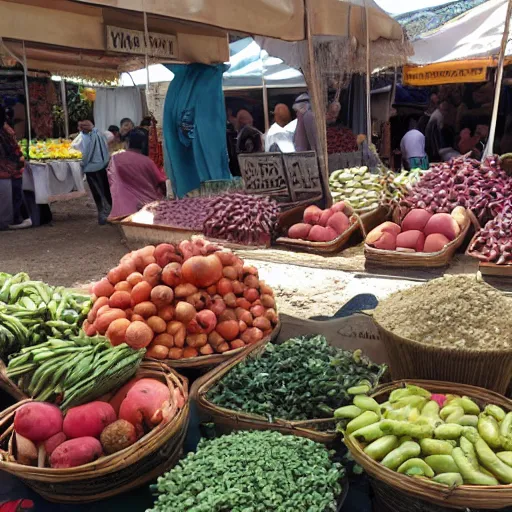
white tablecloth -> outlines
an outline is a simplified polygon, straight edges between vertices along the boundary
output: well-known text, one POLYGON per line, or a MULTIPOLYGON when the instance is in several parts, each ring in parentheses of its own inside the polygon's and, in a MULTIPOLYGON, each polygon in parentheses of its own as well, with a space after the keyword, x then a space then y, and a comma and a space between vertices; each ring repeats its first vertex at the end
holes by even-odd
POLYGON ((83 176, 80 161, 58 161, 38 162, 32 161, 26 163, 23 175, 23 190, 34 192, 36 204, 47 204, 56 197, 74 192, 85 194, 83 176))

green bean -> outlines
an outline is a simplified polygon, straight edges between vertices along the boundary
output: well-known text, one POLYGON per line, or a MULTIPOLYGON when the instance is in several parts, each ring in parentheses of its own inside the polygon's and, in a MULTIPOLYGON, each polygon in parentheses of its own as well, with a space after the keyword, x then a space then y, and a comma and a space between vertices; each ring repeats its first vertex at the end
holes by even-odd
POLYGON ((443 440, 457 440, 462 434, 464 428, 460 425, 454 424, 445 424, 439 426, 435 428, 434 433, 435 438, 443 440))
POLYGON ((370 444, 364 448, 364 452, 372 459, 378 461, 382 460, 388 453, 397 447, 398 443, 398 437, 391 435, 386 435, 374 441, 370 444))
POLYGON ((479 470, 479 465, 475 449, 473 443, 469 440, 466 437, 462 436, 459 441, 461 448, 465 456, 468 460, 475 470, 479 470))
POLYGON ((465 413, 469 415, 477 415, 481 412, 479 407, 473 400, 466 396, 462 396, 460 404, 463 408, 465 413))
POLYGON ((368 425, 357 430, 351 433, 350 435, 360 442, 364 442, 368 443, 376 440, 385 435, 380 428, 379 423, 374 423, 369 425, 368 425))
POLYGON ((353 400, 353 404, 360 409, 366 411, 372 411, 379 415, 380 415, 380 405, 373 398, 363 395, 356 395, 353 400))
POLYGON ((486 406, 483 413, 493 417, 498 423, 504 420, 506 415, 505 411, 500 407, 496 405, 494 405, 490 404, 486 406))
POLYGON ((478 422, 478 432, 482 438, 488 445, 494 449, 498 449, 501 447, 500 436, 500 432, 498 423, 494 417, 492 416, 481 415, 478 422))
POLYGON ((512 451, 502 451, 504 452, 499 452, 496 454, 499 459, 507 465, 512 467, 512 451))
POLYGON ((430 425, 421 425, 409 423, 405 421, 397 421, 385 419, 381 421, 380 428, 386 434, 392 434, 400 437, 406 435, 419 439, 432 437, 433 429, 430 425))
POLYGON ((425 438, 420 440, 419 442, 422 452, 422 454, 426 456, 431 455, 438 455, 443 454, 450 455, 453 449, 456 445, 455 441, 446 441, 433 439, 429 439, 425 438))
POLYGON ((335 410, 334 415, 334 419, 353 419, 361 415, 363 411, 359 408, 354 405, 344 406, 339 408, 335 410))

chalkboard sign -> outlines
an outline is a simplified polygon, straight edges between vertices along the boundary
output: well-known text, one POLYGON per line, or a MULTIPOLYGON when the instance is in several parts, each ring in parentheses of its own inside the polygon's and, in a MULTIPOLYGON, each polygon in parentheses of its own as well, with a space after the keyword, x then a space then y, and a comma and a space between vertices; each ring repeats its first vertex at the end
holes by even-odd
POLYGON ((242 178, 243 178, 246 192, 252 194, 259 194, 271 196, 280 196, 289 197, 289 190, 282 155, 282 153, 253 153, 249 154, 239 154, 238 157, 242 178))
POLYGON ((312 151, 307 152, 285 153, 263 153, 239 154, 238 159, 246 193, 271 196, 278 200, 289 202, 294 202, 321 195, 323 191, 316 153, 312 151))
POLYGON ((292 201, 297 201, 312 196, 322 195, 322 184, 316 154, 313 150, 307 152, 283 153, 283 157, 286 173, 289 189, 292 201))

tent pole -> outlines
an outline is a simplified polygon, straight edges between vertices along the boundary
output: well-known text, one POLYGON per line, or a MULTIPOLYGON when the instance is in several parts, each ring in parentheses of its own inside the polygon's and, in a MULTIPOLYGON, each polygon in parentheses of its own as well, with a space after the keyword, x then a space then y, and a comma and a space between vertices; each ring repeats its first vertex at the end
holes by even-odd
POLYGON ((26 118, 27 118, 28 134, 27 155, 30 155, 30 147, 32 136, 31 118, 30 107, 29 89, 28 80, 28 73, 26 55, 25 43, 26 42, 22 41, 23 53, 23 60, 24 80, 26 100, 27 115, 26 118))
POLYGON ((66 83, 64 79, 63 78, 60 83, 61 95, 63 110, 64 115, 64 119, 65 137, 69 139, 69 123, 67 103, 66 83))
POLYGON ((145 39, 146 43, 145 48, 145 57, 146 77, 147 81, 146 86, 146 98, 147 106, 150 112, 152 111, 150 104, 150 93, 149 89, 150 85, 149 60, 148 54, 150 42, 149 39, 149 35, 147 19, 147 14, 148 13, 144 12, 144 23, 145 39))
POLYGON ((316 135, 316 151, 319 162, 320 171, 322 178, 322 184, 327 208, 332 205, 332 198, 328 184, 329 182, 329 175, 327 145, 326 132, 326 118, 325 120, 326 106, 324 105, 321 87, 320 74, 317 69, 317 64, 315 59, 313 43, 314 45, 311 23, 311 10, 309 6, 316 0, 305 0, 306 26, 308 57, 308 72, 306 77, 308 84, 311 103, 315 121, 316 135))
POLYGON ((484 151, 484 157, 488 156, 493 153, 493 149, 498 112, 502 82, 504 62, 509 33, 510 24, 510 20, 512 13, 512 0, 508 0, 508 4, 507 11, 499 56, 496 74, 495 85, 495 91, 492 114, 489 132, 488 141, 484 151))
POLYGON ((265 133, 269 132, 268 131, 270 126, 269 117, 268 90, 267 89, 266 81, 264 77, 262 77, 262 87, 263 103, 264 113, 265 133))
POLYGON ((372 132, 371 109, 371 80, 370 57, 370 46, 369 23, 369 14, 368 9, 365 5, 365 18, 366 40, 366 107, 367 129, 367 136, 368 144, 371 144, 372 140, 372 132))

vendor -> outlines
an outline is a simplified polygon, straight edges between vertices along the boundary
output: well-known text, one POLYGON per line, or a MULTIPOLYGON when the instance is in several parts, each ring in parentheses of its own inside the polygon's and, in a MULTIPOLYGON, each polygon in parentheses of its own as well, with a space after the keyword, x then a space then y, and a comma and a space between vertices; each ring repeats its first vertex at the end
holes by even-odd
POLYGON ((13 225, 22 224, 21 212, 22 202, 22 184, 23 158, 14 133, 13 129, 7 125, 5 109, 0 105, 0 230, 4 230, 13 225))
POLYGON ((106 222, 112 206, 112 202, 106 170, 110 157, 105 136, 96 129, 90 120, 85 120, 80 122, 78 127, 82 135, 82 169, 85 175, 96 205, 98 213, 98 223, 103 226, 106 222))
POLYGON ((110 214, 111 219, 127 216, 136 212, 145 205, 154 201, 164 199, 166 190, 166 178, 164 174, 151 159, 142 153, 146 142, 146 134, 142 128, 134 128, 128 135, 128 146, 127 151, 113 155, 108 168, 108 177, 112 198, 112 210, 110 214))
POLYGON ((427 170, 429 166, 428 162, 428 158, 425 151, 425 137, 417 128, 417 121, 411 118, 409 125, 409 131, 404 136, 401 141, 400 147, 404 166, 407 170, 419 168, 425 170, 427 170))

